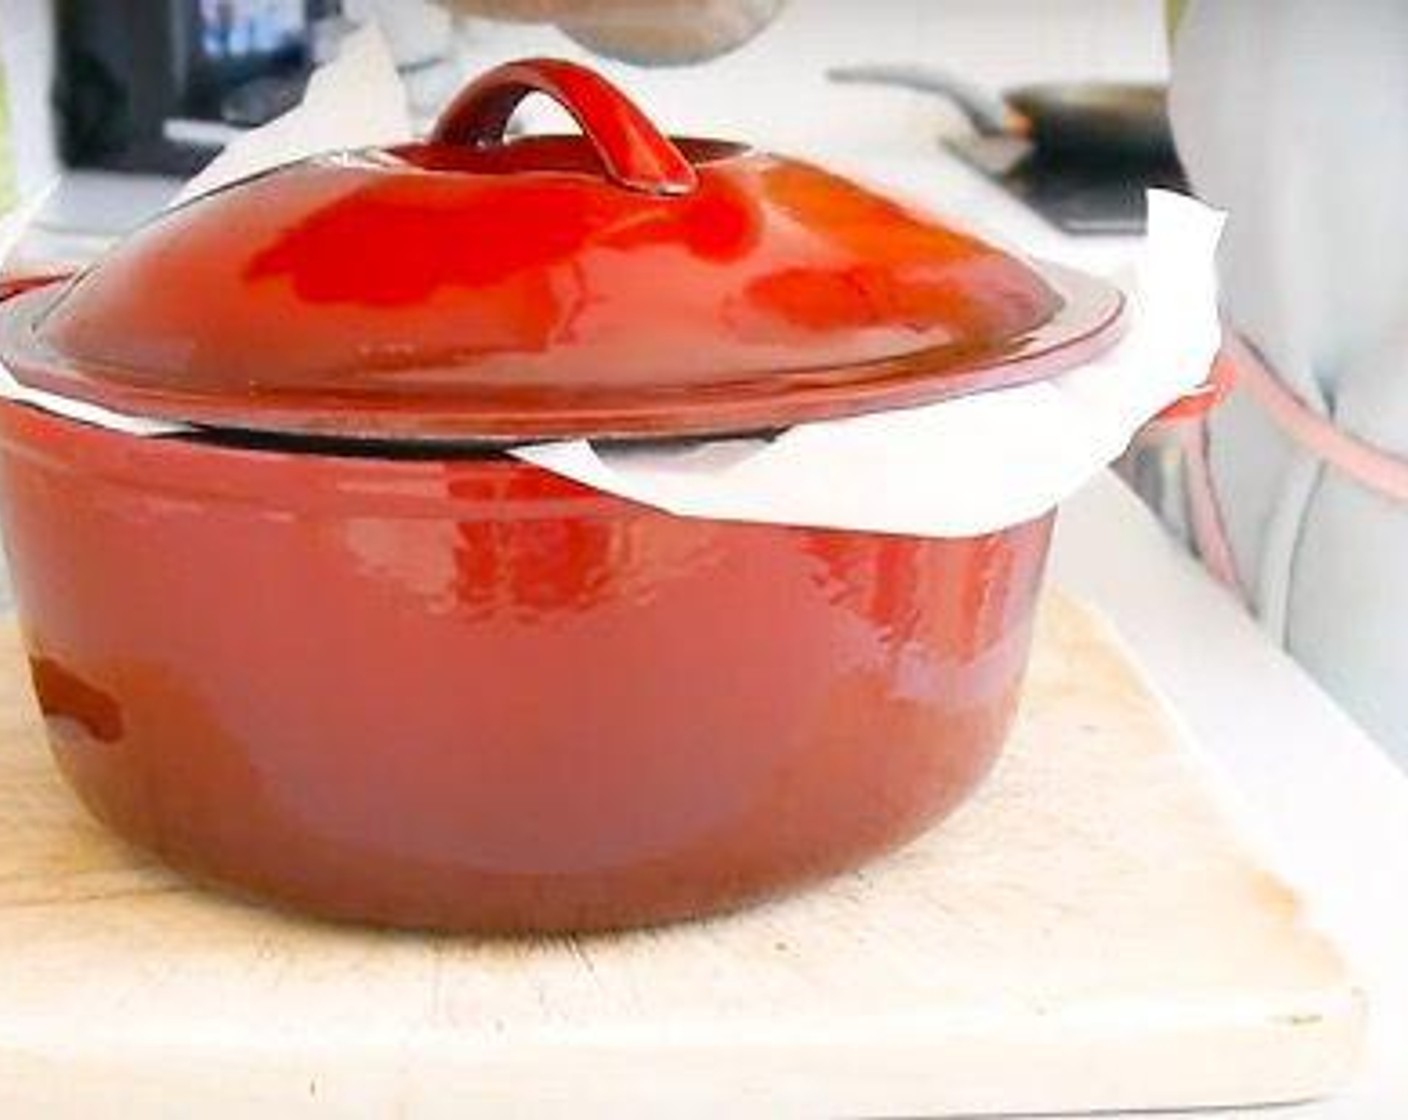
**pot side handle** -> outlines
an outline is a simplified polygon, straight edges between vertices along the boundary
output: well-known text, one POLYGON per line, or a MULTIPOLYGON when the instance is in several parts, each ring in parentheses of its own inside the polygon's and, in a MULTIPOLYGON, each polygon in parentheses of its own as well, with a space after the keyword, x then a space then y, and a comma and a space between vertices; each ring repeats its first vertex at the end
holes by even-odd
POLYGON ((34 289, 56 283, 66 282, 76 276, 74 271, 30 272, 0 275, 0 302, 5 302, 34 289))
POLYGON ((1233 387, 1236 375, 1235 366, 1225 353, 1219 354, 1213 363, 1207 380, 1199 387, 1167 407, 1150 422, 1150 426, 1156 426, 1202 420, 1227 397, 1233 387))
POLYGON ((535 93, 551 97, 573 116, 596 151, 607 177, 622 187, 644 193, 669 196, 692 193, 698 186, 697 172, 686 157, 623 92, 590 69, 558 59, 532 59, 503 65, 481 76, 460 93, 441 116, 430 137, 432 143, 485 147, 502 143, 510 119, 522 100, 535 93))

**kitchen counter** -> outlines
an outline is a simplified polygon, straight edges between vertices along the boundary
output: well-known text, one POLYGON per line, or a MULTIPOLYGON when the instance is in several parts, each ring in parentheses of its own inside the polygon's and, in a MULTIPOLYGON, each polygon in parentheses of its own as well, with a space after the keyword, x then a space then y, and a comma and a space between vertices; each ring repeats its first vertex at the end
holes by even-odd
POLYGON ((15 627, 0 624, 0 824, 0 1112, 81 1117, 109 1107, 145 1117, 208 1098, 213 1065, 222 1081, 217 1110, 224 1116, 430 1117, 483 1112, 530 1116, 917 1116, 1295 1100, 1346 1085, 1362 1041, 1362 1003, 1351 975, 1225 814, 1216 789, 1106 620, 1052 589, 1038 617, 1023 705, 996 773, 954 818, 887 858, 813 889, 720 919, 634 934, 514 940, 406 936, 300 921, 184 884, 112 838, 83 813, 54 771, 28 691, 15 627))
MULTIPOLYGON (((1372 1052, 1354 1090, 1339 1099, 1284 1111, 1298 1120, 1341 1120, 1408 1115, 1408 893, 1408 779, 1296 666, 1265 639, 1239 608, 1164 534, 1140 502, 1110 474, 1097 479, 1063 511, 1054 558, 1055 578, 1101 609, 1139 652, 1151 676, 1225 783, 1270 859, 1301 887, 1319 920, 1344 947, 1370 995, 1372 1052)), ((989 235, 1033 254, 1116 274, 1129 262, 1138 243, 1110 238, 1071 240, 1025 211, 936 147, 931 151, 835 151, 828 161, 966 218, 989 235)), ((71 202, 30 245, 32 255, 82 256, 96 245, 90 232, 75 231, 71 202)), ((93 188, 80 179, 62 198, 93 188)))

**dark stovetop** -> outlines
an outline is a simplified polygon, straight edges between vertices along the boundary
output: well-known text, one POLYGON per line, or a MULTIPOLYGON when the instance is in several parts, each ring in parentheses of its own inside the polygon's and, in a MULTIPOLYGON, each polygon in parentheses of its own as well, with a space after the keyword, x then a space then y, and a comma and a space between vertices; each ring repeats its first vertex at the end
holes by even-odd
POLYGON ((1149 187, 1188 188, 1181 169, 1176 166, 1044 159, 1034 153, 1029 143, 1018 138, 974 136, 945 140, 945 147, 1061 230, 1076 235, 1138 234, 1144 231, 1146 219, 1144 193, 1149 187))

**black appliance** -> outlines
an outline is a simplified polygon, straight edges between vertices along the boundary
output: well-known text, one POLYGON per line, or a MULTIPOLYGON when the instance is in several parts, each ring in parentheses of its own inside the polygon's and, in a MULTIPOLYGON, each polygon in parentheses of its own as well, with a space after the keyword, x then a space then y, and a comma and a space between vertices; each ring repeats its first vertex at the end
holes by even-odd
POLYGON ((320 21, 336 18, 340 0, 56 0, 58 54, 55 95, 59 121, 61 154, 68 165, 189 176, 210 160, 234 130, 262 125, 298 102, 314 63, 315 32, 320 21))

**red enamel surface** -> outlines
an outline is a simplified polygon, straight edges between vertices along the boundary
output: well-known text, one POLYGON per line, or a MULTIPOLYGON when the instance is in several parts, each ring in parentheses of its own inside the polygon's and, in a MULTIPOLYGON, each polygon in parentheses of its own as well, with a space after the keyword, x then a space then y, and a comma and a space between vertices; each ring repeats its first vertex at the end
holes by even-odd
POLYGON ((659 921, 726 908, 833 873, 911 836, 953 808, 990 767, 1011 719, 1024 664, 1050 519, 982 538, 940 541, 677 519, 592 492, 510 460, 396 461, 258 452, 121 436, 0 403, 0 506, 20 609, 50 736, 64 772, 96 814, 126 837, 192 874, 327 915, 409 925, 488 929, 592 928, 659 921))
MULTIPOLYGON (((1057 296, 1026 266, 961 233, 934 227, 822 170, 749 155, 701 167, 699 191, 680 198, 642 196, 602 180, 594 170, 510 175, 322 161, 258 180, 161 219, 73 284, 36 325, 38 340, 64 363, 52 388, 153 414, 225 422, 281 408, 330 417, 333 430, 361 414, 363 427, 394 434, 463 429, 469 434, 540 434, 568 430, 628 430, 635 415, 655 415, 654 428, 687 427, 690 410, 764 402, 753 422, 782 422, 813 393, 890 380, 897 371, 854 369, 926 350, 927 378, 1002 354, 1053 314, 1057 296)), ((402 159, 449 163, 443 153, 409 150, 402 159)), ((536 145, 543 158, 578 141, 536 145)))
POLYGON ((29 384, 141 414, 215 425, 282 431, 399 437, 522 439, 565 435, 640 436, 736 431, 900 406, 1049 375, 1109 341, 1120 307, 1119 295, 1096 281, 1067 276, 1056 286, 1025 263, 974 237, 819 167, 718 142, 665 139, 620 92, 580 68, 542 62, 511 65, 480 80, 449 110, 432 144, 317 158, 229 188, 155 220, 74 282, 14 300, 4 319, 0 355, 29 384), (517 100, 536 89, 560 98, 582 123, 587 135, 500 142, 503 125, 517 100))
MULTIPOLYGON (((956 806, 991 766, 1016 707, 1051 517, 977 539, 935 540, 679 519, 586 489, 505 457, 342 455, 190 439, 135 439, 0 401, 0 514, 39 701, 60 766, 89 807, 118 832, 188 873, 326 915, 402 925, 491 930, 590 929, 661 921, 725 909, 851 866, 912 836, 956 806)), ((1049 375, 1109 342, 1120 299, 1102 284, 1062 274, 1051 283, 1015 258, 819 168, 711 141, 671 141, 601 79, 572 66, 532 62, 489 74, 452 105, 432 144, 313 160, 230 188, 158 220, 75 280, 0 287, 0 358, 27 383, 138 413, 249 429, 394 437, 642 436, 736 430, 903 405, 1049 375), (501 142, 512 106, 533 91, 556 97, 577 117, 585 136, 501 142)))
POLYGON ((469 85, 446 109, 431 138, 433 144, 483 147, 503 141, 513 113, 524 99, 535 92, 552 97, 572 114, 591 143, 607 176, 615 183, 646 193, 669 195, 689 193, 698 188, 698 178, 688 158, 628 99, 598 74, 579 65, 556 59, 531 59, 500 66, 469 85))

